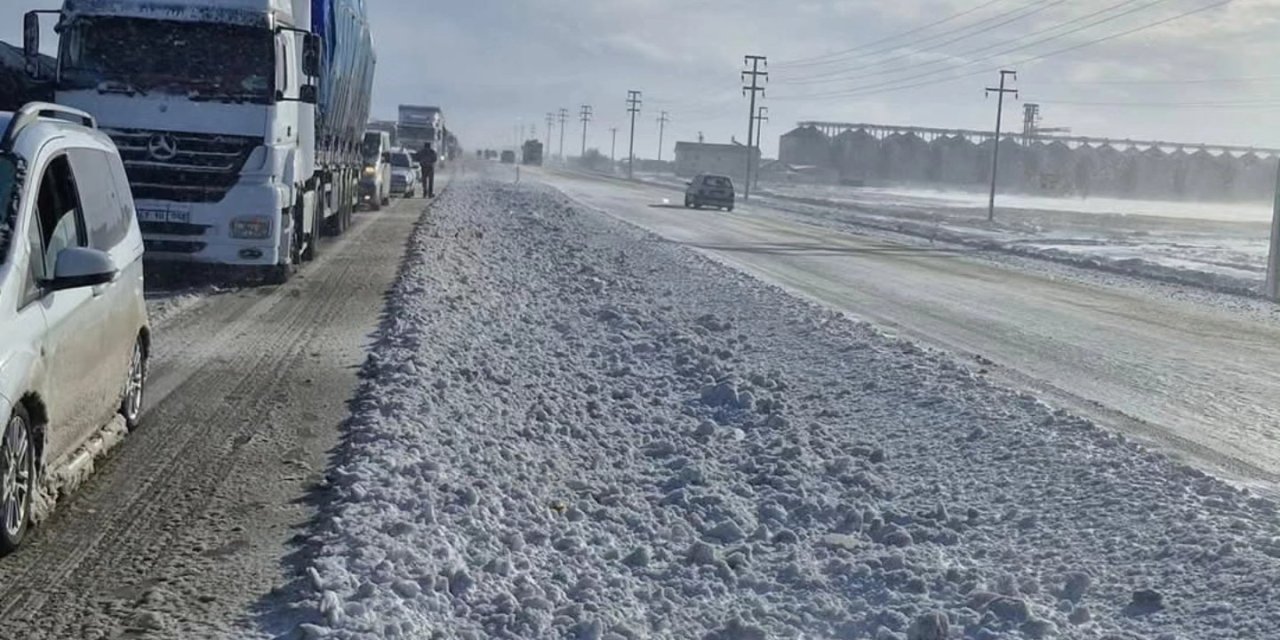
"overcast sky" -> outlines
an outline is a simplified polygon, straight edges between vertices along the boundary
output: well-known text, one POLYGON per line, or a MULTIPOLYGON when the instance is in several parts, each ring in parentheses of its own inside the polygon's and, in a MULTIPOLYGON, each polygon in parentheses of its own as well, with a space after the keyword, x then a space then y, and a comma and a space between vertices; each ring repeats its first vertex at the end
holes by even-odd
MULTIPOLYGON (((367 0, 380 60, 374 116, 392 118, 398 103, 440 104, 466 147, 509 145, 517 127, 534 125, 545 140, 545 114, 563 107, 571 112, 565 148, 575 154, 581 145, 580 104, 595 107, 587 144, 609 153, 610 127, 619 127, 618 155, 625 155, 627 132, 626 91, 643 90, 643 109, 637 121, 637 156, 656 156, 659 112, 670 112, 664 156, 670 158, 675 140, 695 139, 700 131, 713 142, 745 139, 748 108, 738 78, 745 53, 769 56, 771 79, 763 104, 770 108, 764 143, 766 155, 776 153, 777 137, 803 119, 988 129, 994 124, 995 98, 984 99, 983 88, 997 82, 996 68, 1016 68, 1022 101, 1041 101, 1045 127, 1070 127, 1073 134, 1280 147, 1280 37, 1280 0, 1237 0, 1179 19, 1095 44, 1088 44, 1223 1, 1217 0, 544 0, 367 0), (966 15, 929 26, 961 11, 966 15)), ((58 4, 48 0, 3 0, 0 10, 0 39, 18 43, 22 10, 58 4)), ((1022 102, 1007 103, 1005 128, 1020 129, 1022 102)))

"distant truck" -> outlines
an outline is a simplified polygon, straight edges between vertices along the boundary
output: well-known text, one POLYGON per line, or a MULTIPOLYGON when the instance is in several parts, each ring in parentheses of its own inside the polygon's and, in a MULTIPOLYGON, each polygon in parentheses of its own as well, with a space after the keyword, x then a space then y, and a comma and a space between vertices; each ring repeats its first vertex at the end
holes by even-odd
POLYGON ((430 142, 440 159, 436 168, 442 167, 447 155, 445 123, 443 111, 439 107, 429 106, 401 105, 399 109, 399 118, 397 124, 398 144, 415 154, 423 148, 426 143, 430 142))
POLYGON ((363 0, 65 0, 61 10, 29 12, 24 25, 24 54, 32 60, 39 49, 40 13, 57 14, 60 39, 55 95, 57 102, 92 113, 120 150, 137 204, 149 262, 233 264, 263 270, 271 281, 287 281, 298 263, 313 258, 324 227, 339 234, 349 223, 358 199, 358 184, 363 166, 362 149, 376 61, 363 0))
POLYGON ((524 143, 522 148, 523 156, 523 165, 540 166, 543 164, 543 144, 537 140, 529 140, 524 143))

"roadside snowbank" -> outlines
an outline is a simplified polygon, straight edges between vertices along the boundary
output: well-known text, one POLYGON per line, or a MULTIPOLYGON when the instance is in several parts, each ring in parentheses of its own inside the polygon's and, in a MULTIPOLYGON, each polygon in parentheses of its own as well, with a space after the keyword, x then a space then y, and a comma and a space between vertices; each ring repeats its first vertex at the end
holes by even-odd
POLYGON ((475 179, 456 182, 416 234, 371 355, 310 544, 309 595, 276 619, 303 619, 305 637, 512 638, 693 638, 747 640, 770 638, 1126 638, 1202 640, 1272 637, 1280 626, 1280 530, 1274 506, 983 379, 981 371, 820 309, 617 221, 583 210, 543 186, 518 187, 475 179))

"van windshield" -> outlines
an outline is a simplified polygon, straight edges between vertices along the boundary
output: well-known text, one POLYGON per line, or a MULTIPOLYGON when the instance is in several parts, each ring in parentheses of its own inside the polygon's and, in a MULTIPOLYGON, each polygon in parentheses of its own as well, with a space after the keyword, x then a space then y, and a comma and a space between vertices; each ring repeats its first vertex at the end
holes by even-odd
POLYGON ((375 164, 381 156, 382 146, 382 141, 381 134, 370 132, 365 135, 363 142, 363 154, 366 164, 375 164))
POLYGON ((6 262, 14 216, 16 209, 13 205, 12 198, 15 191, 15 185, 16 175, 15 164, 12 157, 7 155, 0 155, 0 216, 3 221, 0 225, 0 263, 6 262))

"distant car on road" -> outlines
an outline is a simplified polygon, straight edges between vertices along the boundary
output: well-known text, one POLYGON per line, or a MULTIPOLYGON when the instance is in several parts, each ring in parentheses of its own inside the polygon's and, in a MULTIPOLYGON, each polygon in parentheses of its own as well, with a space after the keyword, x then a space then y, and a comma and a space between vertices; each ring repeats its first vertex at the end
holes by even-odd
POLYGON ((140 419, 150 337, 143 285, 143 240, 125 170, 116 147, 87 113, 45 103, 30 103, 17 112, 0 112, 0 209, 6 222, 0 245, 0 337, 0 413, 5 420, 0 439, 0 554, 15 550, 26 536, 38 492, 51 479, 82 472, 91 460, 84 448, 113 424, 134 428, 140 419))
POLYGON ((735 203, 735 191, 732 181, 729 177, 720 175, 697 175, 689 182, 685 194, 684 207, 701 208, 705 206, 712 206, 733 211, 735 203))
POLYGON ((364 168, 360 183, 360 203, 376 211, 389 203, 391 195, 392 169, 390 163, 385 161, 385 153, 391 149, 390 134, 382 131, 367 131, 363 141, 364 168))
POLYGON ((419 166, 408 151, 401 149, 395 149, 387 153, 387 159, 392 168, 392 175, 391 190, 392 194, 410 198, 415 197, 420 181, 419 166))
POLYGON ((516 155, 514 151, 509 150, 501 151, 501 163, 506 164, 516 164, 516 155))

